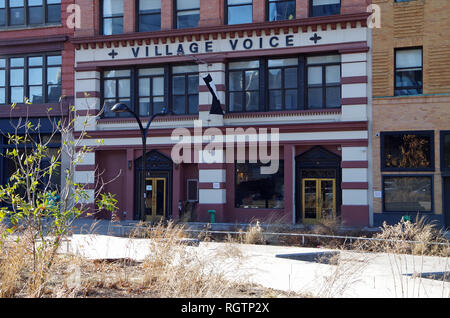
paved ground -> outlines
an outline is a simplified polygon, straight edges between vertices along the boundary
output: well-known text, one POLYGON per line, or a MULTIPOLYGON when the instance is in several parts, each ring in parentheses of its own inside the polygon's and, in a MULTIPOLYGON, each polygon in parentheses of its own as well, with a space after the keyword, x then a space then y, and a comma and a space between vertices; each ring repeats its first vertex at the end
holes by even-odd
MULTIPOLYGON (((447 258, 378 254, 359 254, 351 252, 342 252, 339 256, 339 264, 335 263, 336 257, 332 257, 337 251, 323 249, 218 243, 202 243, 197 246, 188 246, 189 251, 202 258, 211 269, 225 274, 229 279, 243 282, 249 281, 279 290, 292 291, 323 297, 417 297, 450 298, 450 265, 447 258), (242 256, 240 257, 224 257, 228 251, 242 256), (431 279, 433 275, 439 279, 431 279)), ((146 239, 133 239, 100 235, 86 235, 74 234, 66 247, 70 252, 94 259, 131 258, 140 261, 150 254, 149 246, 153 243, 146 239)))

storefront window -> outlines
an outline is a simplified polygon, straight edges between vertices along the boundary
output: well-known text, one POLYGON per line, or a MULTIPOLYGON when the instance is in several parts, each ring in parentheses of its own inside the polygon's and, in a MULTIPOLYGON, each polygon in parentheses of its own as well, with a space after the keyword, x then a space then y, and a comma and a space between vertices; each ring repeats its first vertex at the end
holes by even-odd
POLYGON ((382 169, 385 170, 430 170, 434 169, 433 143, 434 144, 433 132, 381 132, 382 169))
POLYGON ((433 178, 430 176, 384 176, 383 179, 384 201, 384 212, 431 212, 432 208, 433 188, 432 184, 433 178))
POLYGON ((235 203, 237 208, 248 208, 271 209, 284 209, 284 162, 280 161, 279 169, 277 173, 273 174, 261 174, 261 168, 262 164, 252 163, 236 163, 236 169, 235 196, 235 203))

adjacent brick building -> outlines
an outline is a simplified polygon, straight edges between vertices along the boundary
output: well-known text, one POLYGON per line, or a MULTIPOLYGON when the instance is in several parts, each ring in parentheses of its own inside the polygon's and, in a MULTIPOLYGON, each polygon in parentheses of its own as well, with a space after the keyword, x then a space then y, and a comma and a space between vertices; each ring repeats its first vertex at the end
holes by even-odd
MULTIPOLYGON (((67 118, 70 105, 73 105, 74 85, 74 48, 69 40, 73 33, 73 29, 68 28, 65 23, 70 13, 66 8, 75 1, 61 0, 45 0, 41 1, 4 1, 0 2, 0 151, 0 183, 7 183, 11 171, 15 169, 14 163, 6 159, 3 155, 8 147, 7 134, 15 132, 19 119, 27 119, 36 127, 40 122, 39 132, 43 135, 50 135, 54 130, 54 124, 62 118, 67 118), (25 103, 25 99, 29 100, 30 104, 25 103), (15 109, 10 107, 15 103, 15 109)), ((55 136, 50 147, 59 148, 61 143, 61 136, 55 136)), ((55 186, 59 185, 61 177, 57 180, 55 186)), ((23 133, 24 129, 19 129, 19 134, 23 133)))
POLYGON ((417 213, 448 227, 450 222, 450 74, 447 70, 450 65, 450 4, 448 0, 416 1, 373 0, 373 3, 379 5, 381 10, 381 28, 373 30, 373 97, 372 136, 373 140, 372 167, 374 179, 374 225, 380 225, 384 220, 390 223, 397 222, 405 215, 415 218, 417 213))

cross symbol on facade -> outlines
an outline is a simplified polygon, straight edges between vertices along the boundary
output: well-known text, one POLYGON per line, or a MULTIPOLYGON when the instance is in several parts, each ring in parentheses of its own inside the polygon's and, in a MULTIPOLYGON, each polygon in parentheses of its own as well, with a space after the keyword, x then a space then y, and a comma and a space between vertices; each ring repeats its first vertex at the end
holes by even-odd
POLYGON ((322 39, 322 37, 318 36, 316 32, 313 37, 310 38, 311 41, 314 41, 314 44, 317 44, 318 41, 322 39))
POLYGON ((108 55, 112 57, 113 60, 118 54, 119 53, 115 52, 114 48, 108 55))

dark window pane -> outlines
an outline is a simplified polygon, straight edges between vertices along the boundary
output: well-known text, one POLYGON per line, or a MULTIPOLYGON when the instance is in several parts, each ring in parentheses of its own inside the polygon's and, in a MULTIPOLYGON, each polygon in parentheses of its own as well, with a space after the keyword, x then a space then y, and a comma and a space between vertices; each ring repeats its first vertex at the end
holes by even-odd
POLYGON ((383 185, 385 197, 384 200, 384 207, 386 212, 432 212, 432 177, 384 177, 384 181, 383 185))
POLYGON ((25 24, 24 15, 24 9, 23 7, 21 8, 11 8, 10 11, 10 24, 13 25, 21 25, 25 24))
POLYGON ((339 14, 340 12, 340 0, 313 0, 312 3, 311 15, 314 17, 319 16, 323 16, 339 14))
POLYGON ((243 6, 234 6, 228 7, 228 24, 231 25, 235 24, 252 23, 253 18, 252 13, 252 5, 247 5, 243 6))
POLYGON ((285 88, 298 88, 298 75, 297 68, 288 68, 287 70, 286 68, 284 73, 285 78, 285 88))
POLYGON ((269 21, 288 20, 295 19, 296 15, 295 10, 295 0, 291 1, 289 1, 269 2, 269 21))
POLYGON ((230 91, 242 91, 243 89, 243 79, 242 72, 238 71, 239 72, 230 72, 229 75, 229 81, 230 91))
POLYGON ((198 113, 199 99, 198 95, 190 95, 189 98, 189 114, 196 114, 198 113))
POLYGON ((161 14, 148 14, 146 15, 141 15, 140 20, 139 31, 143 32, 150 31, 156 31, 161 29, 161 14))
POLYGON ((184 95, 182 96, 174 96, 173 99, 173 112, 176 114, 185 114, 186 112, 186 100, 184 95))
POLYGON ((160 113, 164 110, 162 109, 165 108, 164 97, 154 97, 153 100, 153 114, 160 113))
POLYGON ((4 70, 0 70, 0 87, 1 87, 5 86, 6 82, 6 71, 4 70))
POLYGON ((409 134, 383 134, 382 135, 383 148, 384 166, 386 168, 392 168, 401 169, 406 168, 425 169, 433 167, 432 154, 432 139, 431 135, 417 134, 413 133, 409 134))
POLYGON ((326 106, 327 108, 331 108, 340 107, 341 105, 341 88, 339 87, 327 87, 326 90, 326 106))
POLYGON ((48 88, 48 101, 51 102, 58 102, 60 97, 61 97, 61 86, 59 85, 49 85, 48 88))
POLYGON ((259 92, 247 92, 246 95, 246 111, 258 111, 259 109, 259 92))
POLYGON ((269 93, 269 109, 272 110, 281 110, 282 108, 282 91, 280 90, 271 90, 269 93))
POLYGON ((4 8, 0 8, 0 26, 4 26, 6 23, 6 10, 4 8))
POLYGON ((104 101, 104 116, 107 117, 116 117, 116 115, 115 113, 111 111, 112 107, 116 104, 116 100, 114 99, 108 99, 104 101))
POLYGON ((62 61, 62 59, 61 55, 55 55, 53 56, 48 56, 47 59, 47 64, 50 65, 61 65, 62 61))
POLYGON ((104 83, 104 97, 107 98, 112 98, 117 97, 116 94, 116 80, 105 80, 104 83))
POLYGON ((239 112, 243 110, 243 106, 242 102, 243 98, 243 93, 237 92, 239 93, 230 93, 229 102, 229 108, 230 112, 239 112))
POLYGON ((322 108, 323 106, 323 89, 321 88, 309 88, 308 91, 308 107, 313 109, 316 108, 322 108))
POLYGON ((139 80, 139 96, 150 96, 150 78, 142 78, 140 79, 139 80))
POLYGON ((163 96, 164 94, 164 77, 156 77, 152 79, 152 90, 153 88, 152 95, 155 96, 163 96))
POLYGON ((128 79, 122 79, 118 81, 119 88, 118 86, 119 93, 119 97, 123 98, 125 97, 129 97, 131 93, 130 82, 130 80, 128 79))
POLYGON ((188 11, 178 12, 177 17, 177 25, 178 29, 189 28, 193 28, 198 26, 199 18, 200 18, 200 14, 199 10, 190 10, 188 11))
POLYGON ((444 169, 450 169, 450 133, 444 135, 444 147, 443 151, 444 163, 444 169))
POLYGON ((184 94, 185 92, 185 76, 174 76, 173 79, 173 94, 184 94))
POLYGON ((397 71, 396 74, 396 86, 397 88, 410 87, 421 87, 422 85, 422 70, 408 70, 406 71, 397 71))
POLYGON ((104 27, 103 31, 104 35, 108 35, 119 34, 123 33, 123 18, 119 17, 121 18, 110 18, 104 19, 104 27))
POLYGON ((284 163, 282 159, 279 163, 279 168, 277 172, 273 174, 262 174, 261 169, 262 165, 255 163, 236 163, 235 205, 239 208, 263 208, 280 209, 284 208, 284 163))
POLYGON ((189 75, 188 78, 188 93, 191 94, 196 94, 198 93, 199 79, 198 75, 189 75))
POLYGON ((43 8, 42 6, 38 6, 36 7, 29 7, 29 23, 32 24, 43 24, 43 8))
POLYGON ((56 4, 54 5, 48 5, 47 10, 47 22, 52 23, 57 23, 61 22, 61 6, 60 4, 56 4))
POLYGON ((292 90, 286 90, 285 97, 285 105, 286 109, 290 110, 297 109, 298 107, 298 90, 294 90, 290 89, 292 90))

